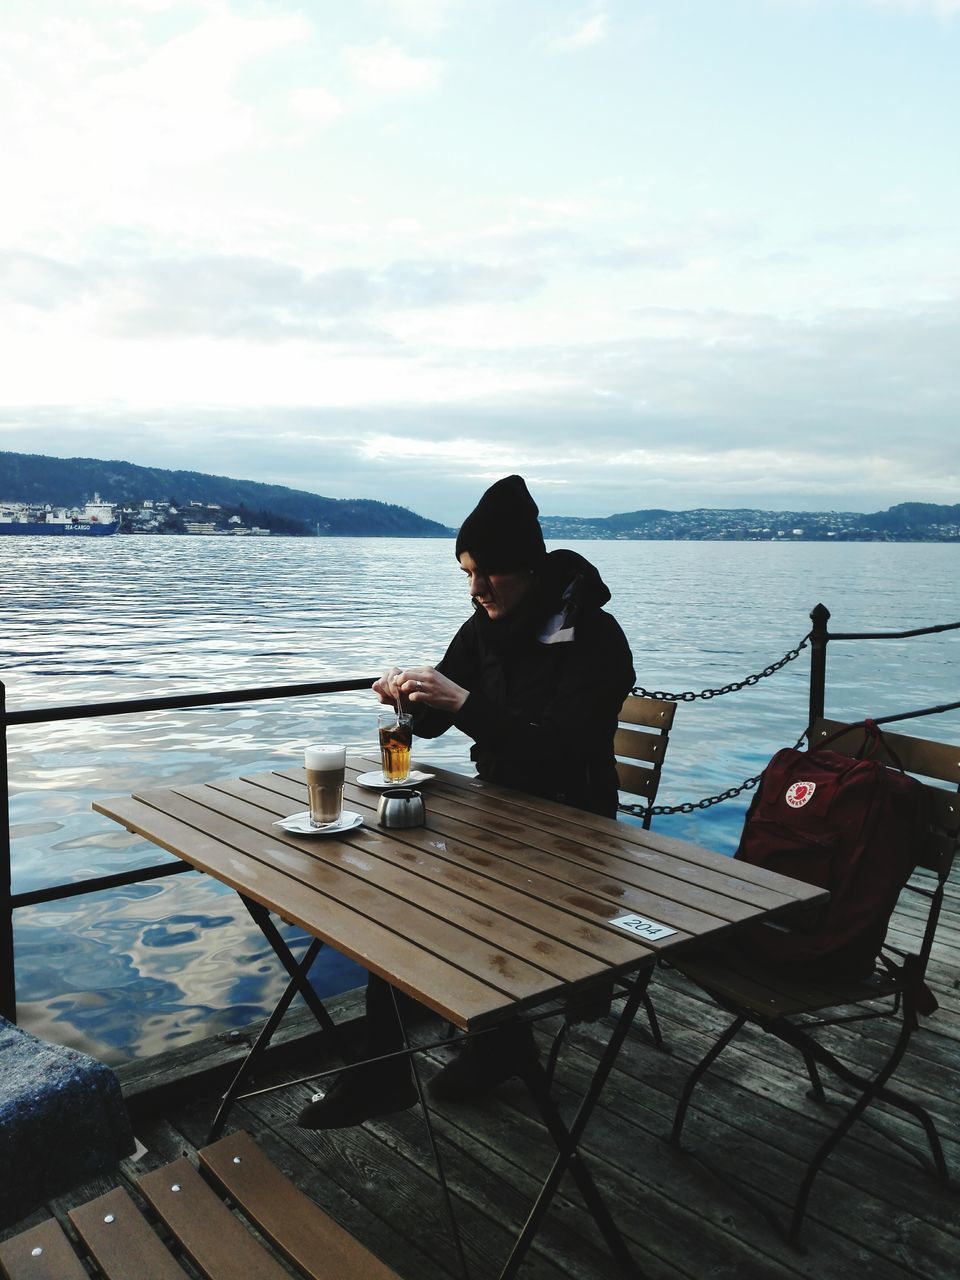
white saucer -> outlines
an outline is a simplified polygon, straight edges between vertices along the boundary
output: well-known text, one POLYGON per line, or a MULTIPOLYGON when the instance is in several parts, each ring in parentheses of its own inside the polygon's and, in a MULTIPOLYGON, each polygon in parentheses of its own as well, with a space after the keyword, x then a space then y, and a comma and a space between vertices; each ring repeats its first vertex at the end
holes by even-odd
POLYGON ((357 775, 356 784, 369 789, 380 790, 387 790, 399 788, 414 787, 433 778, 437 775, 416 770, 412 770, 405 780, 398 782, 384 782, 382 771, 377 770, 357 775))
POLYGON ((338 835, 354 829, 362 825, 362 815, 343 809, 339 822, 325 827, 315 827, 310 824, 310 816, 309 811, 304 811, 276 821, 272 824, 278 826, 290 833, 308 836, 323 836, 338 835))

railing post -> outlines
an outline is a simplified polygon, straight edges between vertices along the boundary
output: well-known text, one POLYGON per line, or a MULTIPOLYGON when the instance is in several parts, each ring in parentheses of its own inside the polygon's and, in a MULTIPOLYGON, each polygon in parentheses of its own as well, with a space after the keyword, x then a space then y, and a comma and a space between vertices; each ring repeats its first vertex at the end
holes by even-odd
POLYGON ((827 626, 831 613, 822 603, 818 603, 809 615, 813 625, 810 633, 811 653, 808 727, 812 727, 816 720, 824 716, 825 696, 826 649, 829 636, 827 626))
POLYGON ((14 967, 12 886, 7 747, 7 721, 4 683, 0 680, 0 1013, 11 1021, 16 1022, 16 993, 14 967))

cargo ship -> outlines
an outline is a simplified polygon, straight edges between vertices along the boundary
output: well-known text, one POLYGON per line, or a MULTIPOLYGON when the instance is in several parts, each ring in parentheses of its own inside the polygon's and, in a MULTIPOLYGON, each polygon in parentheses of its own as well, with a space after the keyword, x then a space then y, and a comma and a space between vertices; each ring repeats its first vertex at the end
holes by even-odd
POLYGON ((118 531, 120 523, 112 504, 103 501, 96 495, 81 508, 52 507, 48 504, 0 503, 0 535, 31 536, 110 536, 118 531))

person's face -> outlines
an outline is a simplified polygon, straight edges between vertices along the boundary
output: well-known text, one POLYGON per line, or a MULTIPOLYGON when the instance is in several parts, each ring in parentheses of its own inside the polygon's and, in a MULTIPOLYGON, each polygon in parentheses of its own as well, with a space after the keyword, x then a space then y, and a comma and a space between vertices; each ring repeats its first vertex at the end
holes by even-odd
POLYGON ((461 568, 469 577, 469 590, 471 598, 482 607, 491 620, 500 620, 513 611, 529 591, 532 581, 529 571, 509 572, 484 574, 468 551, 459 556, 461 568))

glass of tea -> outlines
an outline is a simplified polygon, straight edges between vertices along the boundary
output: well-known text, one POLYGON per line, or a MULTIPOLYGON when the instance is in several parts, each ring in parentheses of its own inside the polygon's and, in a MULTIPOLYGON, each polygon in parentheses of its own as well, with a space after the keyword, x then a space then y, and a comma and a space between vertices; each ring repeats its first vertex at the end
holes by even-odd
POLYGON ((405 781, 409 777, 412 736, 412 716, 408 713, 399 713, 394 709, 385 708, 379 712, 379 739, 382 758, 383 779, 385 783, 396 783, 405 781))

